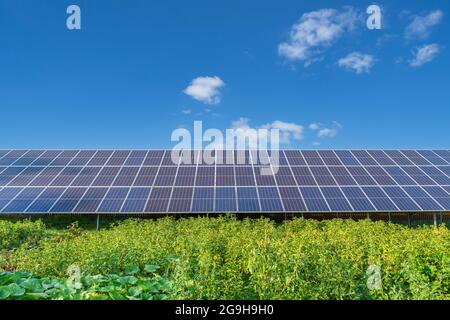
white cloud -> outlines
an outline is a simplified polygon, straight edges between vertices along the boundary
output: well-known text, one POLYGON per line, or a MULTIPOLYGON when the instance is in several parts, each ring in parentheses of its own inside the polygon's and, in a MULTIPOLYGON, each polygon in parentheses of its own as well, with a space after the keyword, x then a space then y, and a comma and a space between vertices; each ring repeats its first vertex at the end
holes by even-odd
POLYGON ((425 45, 417 48, 414 54, 414 56, 409 62, 410 66, 414 67, 418 67, 426 63, 430 62, 439 54, 440 50, 440 46, 437 44, 428 44, 430 45, 425 45))
POLYGON ((322 50, 330 46, 346 32, 352 30, 359 18, 355 10, 350 6, 341 11, 333 9, 323 9, 306 13, 302 15, 298 23, 294 24, 291 29, 288 41, 279 44, 278 49, 279 55, 293 61, 304 61, 306 66, 315 61, 322 50))
POLYGON ((221 99, 220 88, 226 85, 223 80, 216 76, 213 77, 199 77, 192 80, 190 85, 183 91, 186 95, 188 95, 197 100, 206 104, 216 104, 220 103, 221 99))
POLYGON ((338 64, 339 66, 355 72, 358 74, 364 73, 368 73, 373 66, 375 62, 375 58, 371 55, 358 52, 352 52, 343 58, 339 59, 338 64))
POLYGON ((182 112, 182 114, 187 115, 188 115, 192 113, 192 110, 190 109, 183 109, 182 112))
POLYGON ((443 17, 443 12, 440 10, 435 10, 424 16, 415 15, 411 23, 406 27, 405 32, 405 36, 407 39, 411 39, 415 38, 424 39, 429 36, 431 27, 432 27, 440 23, 443 17))
POLYGON ((318 130, 320 128, 320 124, 316 123, 311 123, 309 126, 310 129, 313 130, 318 130))
POLYGON ((339 129, 342 128, 342 125, 336 121, 333 121, 331 127, 324 127, 322 124, 318 123, 310 123, 309 128, 313 131, 317 132, 317 137, 320 138, 330 138, 335 137, 338 133, 339 129))
POLYGON ((255 130, 261 129, 265 129, 269 130, 274 129, 278 129, 280 134, 280 143, 285 144, 289 144, 293 141, 299 141, 303 140, 304 127, 298 124, 285 122, 278 120, 256 127, 250 127, 250 119, 241 117, 241 118, 232 122, 231 128, 236 130, 240 129, 240 134, 244 135, 250 139, 255 139, 252 141, 257 141, 258 136, 255 134, 255 130))
POLYGON ((335 129, 328 128, 324 128, 319 130, 317 135, 319 138, 328 137, 335 137, 337 134, 337 130, 335 129))

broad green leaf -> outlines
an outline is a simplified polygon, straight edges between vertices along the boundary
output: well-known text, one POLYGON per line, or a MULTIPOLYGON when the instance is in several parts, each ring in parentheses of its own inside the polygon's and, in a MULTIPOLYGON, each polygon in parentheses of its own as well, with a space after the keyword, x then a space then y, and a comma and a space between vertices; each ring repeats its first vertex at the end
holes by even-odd
POLYGON ((0 288, 0 300, 6 299, 11 295, 11 291, 10 291, 9 287, 3 286, 1 287, 0 288))
POLYGON ((152 273, 156 272, 159 268, 159 266, 155 265, 154 265, 149 264, 145 265, 144 271, 146 271, 148 273, 152 273))
POLYGON ((25 294, 25 289, 18 285, 19 284, 13 283, 9 285, 8 286, 8 287, 10 291, 10 295, 16 297, 21 296, 25 294))
POLYGON ((125 267, 124 272, 127 275, 132 275, 136 274, 140 272, 140 268, 138 266, 134 265, 130 266, 125 267))
POLYGON ((39 280, 35 279, 28 279, 20 283, 20 286, 34 293, 39 293, 43 291, 42 285, 41 284, 39 280))

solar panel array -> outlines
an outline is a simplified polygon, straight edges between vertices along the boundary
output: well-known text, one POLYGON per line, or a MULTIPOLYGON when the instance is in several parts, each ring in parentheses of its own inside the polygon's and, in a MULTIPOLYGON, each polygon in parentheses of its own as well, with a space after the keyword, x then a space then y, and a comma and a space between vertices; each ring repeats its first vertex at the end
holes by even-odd
POLYGON ((280 151, 278 165, 272 164, 273 175, 262 174, 262 168, 267 168, 254 152, 215 153, 213 157, 226 159, 225 164, 209 164, 202 160, 202 152, 192 152, 190 164, 172 161, 170 150, 133 151, 128 150, 0 150, 0 212, 5 214, 124 213, 172 213, 243 212, 310 213, 357 212, 440 212, 450 211, 450 150, 290 150, 280 151))

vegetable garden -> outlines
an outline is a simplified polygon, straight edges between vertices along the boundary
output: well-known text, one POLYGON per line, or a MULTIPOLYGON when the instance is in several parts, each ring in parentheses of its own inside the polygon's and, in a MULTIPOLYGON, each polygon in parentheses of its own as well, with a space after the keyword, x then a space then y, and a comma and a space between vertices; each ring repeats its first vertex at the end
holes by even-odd
POLYGON ((231 217, 206 218, 142 220, 132 219, 121 221, 99 231, 80 228, 75 223, 66 228, 59 228, 40 221, 16 221, 0 220, 0 299, 320 299, 450 299, 450 230, 445 226, 423 226, 414 228, 383 222, 340 220, 319 221, 299 219, 277 223, 268 219, 250 220, 238 220, 231 217))

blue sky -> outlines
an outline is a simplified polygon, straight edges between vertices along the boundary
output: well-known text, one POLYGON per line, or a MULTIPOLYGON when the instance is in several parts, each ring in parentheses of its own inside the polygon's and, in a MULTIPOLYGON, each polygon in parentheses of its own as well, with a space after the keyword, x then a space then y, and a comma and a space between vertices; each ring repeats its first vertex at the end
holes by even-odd
POLYGON ((1 113, 0 148, 168 148, 174 145, 170 140, 171 132, 178 127, 192 128, 194 120, 202 120, 205 128, 281 128, 287 148, 449 148, 450 90, 449 28, 450 6, 449 1, 377 1, 383 11, 382 30, 370 30, 365 27, 366 9, 373 1, 210 1, 80 0, 64 1, 0 0, 0 107, 1 113), (68 30, 66 9, 71 3, 81 7, 81 30, 68 30))

